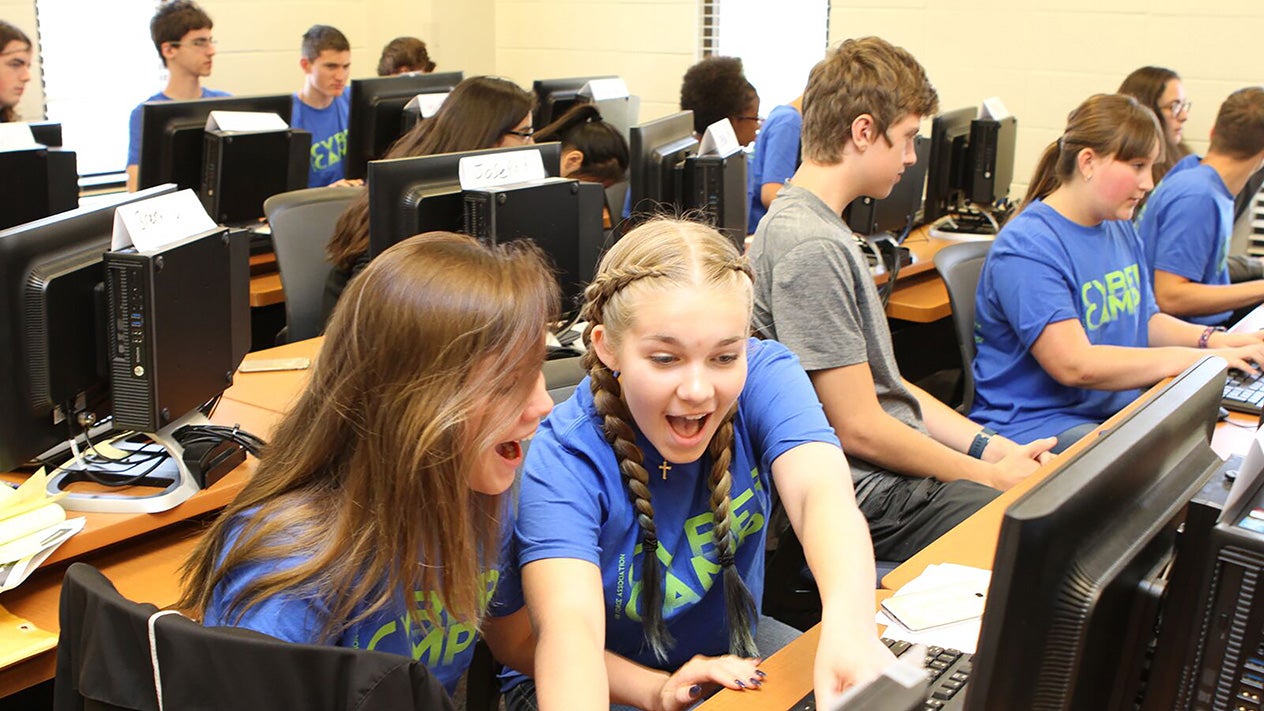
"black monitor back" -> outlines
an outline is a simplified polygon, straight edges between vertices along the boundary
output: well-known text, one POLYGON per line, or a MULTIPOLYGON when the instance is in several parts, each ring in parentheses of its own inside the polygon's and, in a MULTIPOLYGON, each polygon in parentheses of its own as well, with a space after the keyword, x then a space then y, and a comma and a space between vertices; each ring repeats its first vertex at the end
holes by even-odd
POLYGON ((683 212, 701 211, 704 219, 732 241, 739 250, 744 252, 744 242, 747 230, 749 204, 746 191, 747 165, 745 152, 739 148, 726 155, 691 156, 685 160, 676 177, 678 194, 677 203, 683 212))
POLYGON ((352 80, 351 88, 347 152, 345 159, 346 178, 364 178, 367 174, 367 162, 382 158, 389 148, 406 130, 404 108, 417 94, 449 92, 463 80, 463 71, 435 73, 408 73, 399 75, 352 80))
POLYGON ((80 428, 73 419, 76 412, 90 412, 100 417, 111 412, 104 345, 104 268, 101 256, 110 248, 116 206, 174 192, 174 186, 163 186, 127 195, 108 206, 82 208, 0 232, 0 413, 0 471, 7 471, 58 444, 80 428))
POLYGON ((591 80, 618 78, 613 75, 597 76, 577 77, 537 80, 533 82, 532 90, 536 98, 536 106, 532 123, 537 130, 553 122, 580 100, 579 91, 591 80))
POLYGON ((683 111, 632 127, 630 134, 630 191, 631 211, 634 218, 651 215, 664 211, 675 212, 677 199, 676 180, 678 169, 687 158, 696 154, 699 141, 693 136, 693 111, 683 111))
POLYGON ((42 122, 31 122, 28 124, 36 142, 47 147, 61 147, 63 143, 62 123, 58 122, 44 121, 42 122))
POLYGON ((175 183, 179 189, 200 189, 203 175, 204 128, 211 111, 242 111, 276 113, 288 124, 291 118, 292 98, 290 94, 242 97, 223 97, 182 101, 162 101, 148 102, 142 106, 140 162, 138 168, 139 187, 144 188, 167 183, 175 183))
POLYGON ((966 700, 967 709, 1131 709, 1140 690, 1148 649, 1156 629, 1157 601, 1152 582, 1170 563, 1176 531, 1184 508, 1222 464, 1209 445, 1225 379, 1224 360, 1208 357, 1178 376, 1109 431, 1072 457, 1008 508, 1001 527, 980 638, 966 700))
POLYGON ((950 212, 962 196, 965 175, 970 126, 976 115, 975 108, 966 108, 940 114, 933 119, 930 151, 928 160, 924 212, 924 222, 929 223, 950 212))
POLYGON ((375 256, 401 240, 419 233, 438 230, 462 231, 464 206, 459 178, 459 166, 462 158, 508 152, 537 150, 541 153, 546 175, 557 178, 560 173, 560 143, 546 143, 503 148, 376 161, 370 162, 368 172, 370 235, 370 254, 375 256))
POLYGON ((9 176, 5 186, 0 191, 0 229, 8 228, 76 208, 78 204, 78 179, 76 154, 72 151, 43 148, 35 148, 25 150, 0 152, 0 175, 9 176))
POLYGON ((913 224, 921 210, 927 175, 930 140, 918 135, 915 142, 916 163, 905 169, 903 176, 886 198, 880 199, 864 196, 856 199, 845 209, 844 218, 849 226, 855 233, 868 236, 884 232, 890 232, 898 235, 909 225, 913 224))

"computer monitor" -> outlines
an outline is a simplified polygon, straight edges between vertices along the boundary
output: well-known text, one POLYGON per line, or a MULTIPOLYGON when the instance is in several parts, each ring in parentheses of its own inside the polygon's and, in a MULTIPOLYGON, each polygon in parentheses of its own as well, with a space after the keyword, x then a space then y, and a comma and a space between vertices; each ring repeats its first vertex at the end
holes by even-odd
POLYGON ((1013 177, 1017 120, 1012 116, 997 120, 976 118, 976 109, 967 108, 944 113, 933 118, 930 152, 928 162, 924 222, 929 223, 943 216, 956 213, 970 204, 987 209, 1007 196, 1013 177))
POLYGON ((41 147, 0 152, 0 175, 8 176, 7 184, 0 192, 0 229, 4 229, 74 209, 78 206, 79 188, 76 153, 56 148, 41 147))
POLYGON ((856 199, 845 208, 844 217, 849 227, 857 234, 868 236, 886 232, 899 236, 918 219, 918 214, 922 211, 923 197, 926 181, 930 141, 919 135, 915 142, 916 163, 906 168, 902 177, 886 198, 880 199, 864 196, 856 199))
POLYGON ((532 90, 536 97, 536 106, 533 117, 533 126, 538 129, 553 122, 580 100, 579 91, 592 80, 618 78, 612 75, 594 76, 534 80, 532 90))
POLYGON ((409 73, 393 76, 356 79, 351 82, 350 111, 348 123, 347 152, 344 159, 347 179, 365 178, 367 162, 383 157, 389 148, 406 130, 404 107, 419 94, 450 92, 464 77, 462 71, 435 73, 409 73))
POLYGON ((672 212, 676 206, 675 175, 685 159, 696 154, 699 143, 694 135, 692 111, 682 111, 630 128, 630 184, 629 188, 631 212, 634 220, 665 211, 672 212))
MULTIPOLYGON (((1143 692, 1162 599, 1163 581, 1174 554, 1174 544, 1187 504, 1222 465, 1209 443, 1225 381, 1225 361, 1209 356, 1182 373, 1086 447, 1059 464, 1058 469, 1015 502, 1004 514, 973 672, 966 690, 966 709, 1130 709, 1143 692)), ((1194 614, 1192 610, 1165 610, 1164 615, 1194 614)), ((1149 676, 1165 672, 1150 668, 1149 676)))
POLYGON ((962 173, 965 169, 971 121, 976 117, 975 108, 965 108, 939 114, 932 121, 932 129, 927 171, 924 214, 924 222, 929 223, 952 212, 963 200, 962 192, 964 180, 962 173))
POLYGON ((264 112, 278 114, 288 125, 291 116, 292 98, 290 94, 240 97, 223 97, 182 101, 162 101, 148 102, 142 106, 140 161, 138 167, 138 180, 140 188, 148 188, 167 183, 175 183, 179 189, 201 189, 203 177, 204 130, 210 111, 264 112))
POLYGON ((0 471, 9 471, 81 431, 80 416, 101 419, 112 412, 104 343, 105 303, 103 254, 110 249, 116 207, 175 191, 171 185, 136 192, 101 207, 81 208, 0 232, 0 403, 0 471))

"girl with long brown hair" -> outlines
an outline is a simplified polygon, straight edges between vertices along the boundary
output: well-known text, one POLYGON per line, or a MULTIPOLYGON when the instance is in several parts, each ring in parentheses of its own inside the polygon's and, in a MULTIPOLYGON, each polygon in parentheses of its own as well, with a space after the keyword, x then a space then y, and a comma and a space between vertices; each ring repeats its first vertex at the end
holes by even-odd
POLYGON ((0 20, 0 122, 12 122, 17 120, 16 106, 21 100, 26 84, 30 81, 33 50, 31 40, 22 30, 8 22, 0 20))
POLYGON ((490 248, 460 234, 428 233, 393 245, 352 281, 333 316, 306 389, 278 428, 250 483, 214 523, 185 566, 182 608, 203 614, 205 624, 243 626, 290 641, 376 649, 423 660, 451 691, 469 663, 480 628, 501 661, 529 669, 528 625, 511 564, 502 553, 511 531, 505 494, 524 455, 522 443, 552 406, 542 378, 546 326, 559 308, 556 282, 537 249, 521 242, 490 248))
POLYGON ((757 657, 771 653, 798 633, 774 620, 760 618, 766 534, 774 482, 820 587, 824 622, 816 656, 815 685, 822 707, 846 684, 876 674, 890 655, 876 637, 872 618, 873 558, 865 521, 855 503, 845 459, 799 360, 778 342, 748 339, 753 296, 749 265, 726 238, 704 224, 662 219, 635 228, 612 247, 587 291, 584 310, 587 378, 541 427, 524 469, 516 534, 524 591, 538 640, 535 681, 521 679, 507 692, 510 708, 530 708, 537 688, 540 709, 605 708, 612 702, 648 709, 683 709, 713 688, 758 688, 764 677, 757 657))
POLYGON ((1193 102, 1188 101, 1181 77, 1173 70, 1155 66, 1144 66, 1130 73, 1119 86, 1118 93, 1134 97, 1141 105, 1151 110, 1157 117, 1163 130, 1162 150, 1153 167, 1153 179, 1156 185, 1179 162, 1191 155, 1192 151, 1184 141, 1183 130, 1193 102))
POLYGON ((1139 390, 1182 371, 1210 351, 1225 358, 1233 368, 1254 371, 1253 363, 1264 363, 1264 348, 1259 334, 1231 334, 1183 321, 1158 311, 1143 247, 1130 218, 1152 185, 1151 168, 1161 152, 1162 130, 1154 114, 1130 96, 1098 94, 1086 100, 1068 116, 1065 132, 1046 149, 1037 167, 1021 212, 1007 223, 994 242, 981 273, 976 300, 976 355, 973 366, 977 392, 970 418, 1018 441, 1057 435, 1059 452, 1139 396, 1139 390))

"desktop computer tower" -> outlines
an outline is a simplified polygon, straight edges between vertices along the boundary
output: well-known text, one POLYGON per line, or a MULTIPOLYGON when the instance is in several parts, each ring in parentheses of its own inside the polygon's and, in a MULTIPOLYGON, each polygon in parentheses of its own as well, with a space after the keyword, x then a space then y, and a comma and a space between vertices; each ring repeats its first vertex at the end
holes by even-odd
POLYGON ((604 192, 600 185, 559 178, 548 179, 503 187, 464 191, 464 232, 483 241, 498 243, 524 238, 534 241, 548 256, 559 273, 559 280, 566 306, 581 294, 583 288, 592 278, 602 242, 602 209, 604 192))
POLYGON ((205 131, 200 197, 207 211, 219 225, 254 221, 264 216, 262 204, 267 198, 280 193, 307 187, 311 142, 311 134, 306 131, 292 129, 280 131, 243 132, 205 131))
POLYGON ((746 180, 747 170, 745 153, 739 150, 726 156, 713 155, 691 156, 685 159, 679 175, 679 196, 677 203, 683 211, 700 210, 706 215, 706 219, 722 233, 733 241, 740 251, 744 251, 744 241, 747 233, 748 209, 746 190, 746 180))
POLYGON ((0 175, 10 176, 4 189, 0 191, 0 229, 23 224, 78 207, 78 180, 76 155, 73 151, 51 150, 44 147, 24 150, 0 152, 0 175), (19 180, 13 176, 23 176, 19 180))
POLYGON ((108 359, 116 427, 154 433, 228 388, 242 355, 236 334, 249 319, 248 310, 229 293, 236 274, 249 272, 244 250, 234 249, 225 229, 217 229, 176 243, 155 252, 141 253, 131 250, 105 253, 108 359))
POLYGON ((971 121, 969 143, 969 174, 965 176, 967 181, 966 189, 969 200, 982 205, 988 205, 1006 196, 1013 177, 1014 157, 1016 134, 1016 120, 1013 116, 1001 120, 977 119, 971 121))

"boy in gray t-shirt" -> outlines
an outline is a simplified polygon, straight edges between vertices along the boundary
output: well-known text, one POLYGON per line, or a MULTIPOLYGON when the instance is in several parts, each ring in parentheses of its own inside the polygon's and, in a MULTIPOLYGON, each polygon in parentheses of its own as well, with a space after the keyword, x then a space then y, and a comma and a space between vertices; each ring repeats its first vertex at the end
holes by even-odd
POLYGON ((859 196, 886 197, 915 156, 913 147, 921 119, 936 112, 938 99, 921 66, 907 51, 873 37, 847 41, 813 69, 804 98, 802 163, 756 230, 750 254, 756 276, 753 327, 761 336, 782 341, 799 356, 848 455, 860 508, 868 520, 877 558, 902 562, 1037 468, 1052 439, 1021 446, 980 427, 899 376, 884 310, 865 260, 840 216, 844 207, 859 196))

